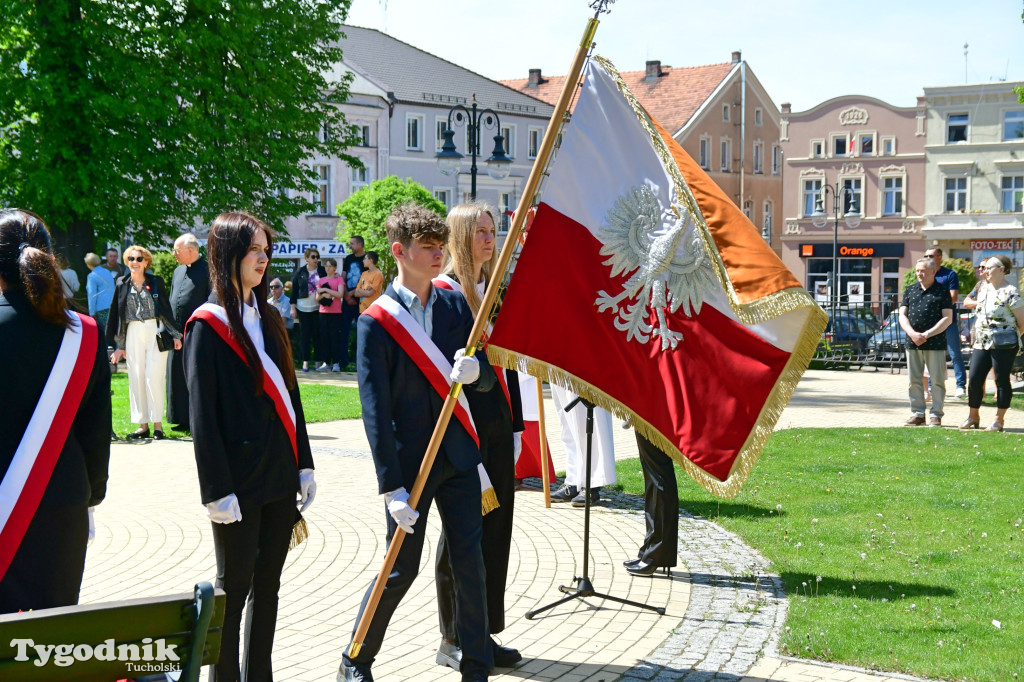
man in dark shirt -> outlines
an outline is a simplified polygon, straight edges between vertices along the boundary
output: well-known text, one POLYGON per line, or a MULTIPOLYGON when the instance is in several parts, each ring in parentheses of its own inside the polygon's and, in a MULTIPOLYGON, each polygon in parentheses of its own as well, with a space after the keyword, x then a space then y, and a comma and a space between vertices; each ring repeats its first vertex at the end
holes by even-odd
POLYGON ((340 332, 342 341, 341 364, 343 371, 349 360, 350 337, 352 326, 359 316, 359 302, 353 293, 357 287, 360 278, 365 269, 362 264, 365 255, 364 240, 362 236, 355 235, 350 238, 348 245, 351 252, 343 259, 341 275, 345 278, 346 292, 343 299, 341 316, 341 328, 340 332))
POLYGON ((945 362, 946 344, 944 330, 952 323, 953 305, 949 289, 935 280, 936 266, 932 258, 924 257, 917 260, 915 268, 917 283, 906 287, 899 312, 900 325, 907 335, 906 347, 909 377, 909 394, 912 414, 905 424, 915 426, 925 423, 925 403, 923 372, 926 365, 932 382, 932 400, 931 415, 928 421, 929 426, 941 426, 945 393, 945 362))
POLYGON ((954 313, 952 323, 945 329, 945 335, 947 350, 953 364, 956 387, 955 398, 966 399, 966 371, 961 349, 961 343, 956 310, 960 286, 959 277, 955 271, 941 265, 943 251, 937 247, 932 247, 926 251, 925 256, 932 258, 937 268, 935 278, 940 283, 950 290, 954 313))

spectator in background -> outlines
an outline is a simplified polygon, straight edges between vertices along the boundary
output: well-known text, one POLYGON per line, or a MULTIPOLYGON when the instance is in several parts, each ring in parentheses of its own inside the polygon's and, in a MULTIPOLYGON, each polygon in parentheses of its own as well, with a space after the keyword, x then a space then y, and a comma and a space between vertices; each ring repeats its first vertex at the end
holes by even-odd
POLYGON ((270 296, 268 299, 268 303, 279 312, 285 325, 286 330, 291 331, 294 327, 294 320, 291 315, 291 308, 289 300, 284 294, 284 287, 281 279, 275 278, 269 283, 270 296))
POLYGON ((364 247, 364 240, 362 236, 355 235, 350 238, 348 245, 351 252, 343 260, 342 275, 344 276, 347 293, 342 304, 342 313, 340 333, 342 338, 342 354, 341 365, 348 365, 349 357, 350 338, 352 325, 360 313, 359 302, 354 293, 364 270, 363 263, 365 254, 364 247))
POLYGON ((323 260, 326 276, 319 279, 316 293, 319 304, 320 347, 324 350, 317 352, 323 363, 317 367, 317 371, 341 371, 341 364, 344 353, 342 346, 344 340, 340 334, 342 311, 342 299, 346 291, 345 278, 337 273, 337 260, 329 257, 323 260))
POLYGON ((81 284, 77 273, 70 265, 67 260, 62 254, 57 254, 56 258, 61 270, 61 276, 63 283, 65 296, 72 299, 79 291, 81 284))
POLYGON ((906 346, 909 380, 909 395, 912 415, 904 424, 912 426, 924 424, 926 403, 923 374, 926 366, 932 379, 932 403, 931 416, 928 421, 928 426, 941 426, 945 393, 945 341, 944 330, 952 323, 953 306, 949 290, 935 280, 936 265, 931 257, 918 258, 915 269, 917 281, 906 288, 899 312, 899 324, 907 335, 906 346))
MULTIPOLYGON (((297 268, 291 280, 292 288, 289 296, 292 318, 298 320, 300 327, 300 341, 299 356, 302 362, 302 371, 308 372, 310 355, 318 329, 319 306, 316 295, 319 279, 326 276, 326 271, 320 263, 320 255, 317 249, 307 248, 304 253, 305 263, 297 268)), ((317 357, 323 355, 318 342, 316 350, 317 357)))
POLYGON ((87 303, 90 316, 95 318, 101 330, 105 331, 108 316, 115 288, 115 276, 107 268, 99 267, 102 261, 96 253, 88 253, 84 260, 90 271, 86 281, 87 303))
MULTIPOLYGON (((183 330, 192 313, 209 299, 211 289, 209 267, 199 250, 199 244, 194 234, 187 232, 176 239, 172 252, 179 265, 173 272, 170 296, 170 304, 174 322, 178 329, 183 330)), ((173 350, 168 353, 167 382, 167 419, 176 431, 189 431, 188 389, 184 372, 183 350, 173 350)))
POLYGON ((952 360, 956 385, 955 398, 962 399, 966 397, 966 385, 967 381, 964 361, 962 356, 958 317, 956 313, 960 284, 957 272, 941 265, 943 251, 937 247, 933 247, 925 252, 925 257, 932 258, 937 269, 935 279, 950 291, 953 311, 952 323, 946 328, 945 335, 947 351, 952 360))
POLYGON ((103 267, 114 274, 115 279, 128 273, 128 269, 120 262, 120 255, 117 249, 113 248, 108 248, 104 253, 104 260, 103 267))
POLYGON ((360 278, 356 289, 353 293, 359 300, 359 313, 363 314, 381 294, 383 290, 383 273, 378 269, 379 255, 374 251, 367 251, 363 260, 364 271, 360 278))

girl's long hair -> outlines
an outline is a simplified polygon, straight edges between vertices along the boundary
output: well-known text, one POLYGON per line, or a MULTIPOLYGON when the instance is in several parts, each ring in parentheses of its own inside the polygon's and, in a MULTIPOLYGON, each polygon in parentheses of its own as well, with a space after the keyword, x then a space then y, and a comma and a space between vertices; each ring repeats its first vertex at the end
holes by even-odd
MULTIPOLYGON (((241 262, 248 252, 257 231, 262 230, 266 236, 269 250, 273 247, 272 231, 264 222, 246 212, 226 212, 219 215, 212 223, 207 244, 211 282, 226 311, 231 332, 241 346, 252 375, 257 395, 263 393, 263 368, 257 351, 243 325, 241 314, 241 262)), ((281 316, 267 305, 269 272, 268 266, 259 284, 252 289, 262 326, 275 342, 277 353, 277 364, 289 389, 295 388, 296 383, 290 343, 281 316)))
MULTIPOLYGON (((446 221, 449 228, 449 235, 444 263, 442 267, 442 273, 455 275, 463 288, 464 295, 474 315, 478 313, 482 302, 476 290, 476 285, 473 248, 480 215, 487 214, 497 230, 497 223, 494 210, 487 203, 480 201, 458 204, 449 213, 446 221)), ((499 256, 496 239, 491 259, 481 267, 485 280, 489 282, 499 256)))
POLYGON ((52 250, 50 234, 43 220, 37 214, 21 209, 0 209, 0 276, 10 290, 23 292, 35 311, 44 321, 67 328, 73 323, 68 311, 60 269, 52 250))

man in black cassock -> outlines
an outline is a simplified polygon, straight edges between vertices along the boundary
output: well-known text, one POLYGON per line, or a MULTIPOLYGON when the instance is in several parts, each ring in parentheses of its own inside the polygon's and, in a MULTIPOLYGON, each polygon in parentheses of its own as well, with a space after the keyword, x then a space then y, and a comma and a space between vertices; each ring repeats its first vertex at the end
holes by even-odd
MULTIPOLYGON (((211 291, 208 262, 200 255, 198 241, 192 233, 182 234, 175 242, 173 254, 179 265, 174 271, 171 284, 170 302, 175 324, 184 332, 186 322, 197 308, 208 300, 211 291)), ((189 412, 188 393, 183 365, 183 350, 171 350, 168 355, 167 384, 167 420, 176 431, 189 431, 189 412)))

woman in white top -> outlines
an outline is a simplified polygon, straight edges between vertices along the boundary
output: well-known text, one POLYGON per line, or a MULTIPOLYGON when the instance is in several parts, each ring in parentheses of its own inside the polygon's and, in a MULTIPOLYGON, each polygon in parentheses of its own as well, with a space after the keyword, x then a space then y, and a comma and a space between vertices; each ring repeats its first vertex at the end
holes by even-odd
MULTIPOLYGON (((307 248, 304 253, 305 266, 299 266, 291 278, 292 288, 289 294, 291 316, 300 324, 300 355, 302 362, 302 371, 309 372, 309 355, 318 333, 319 304, 316 292, 320 278, 326 277, 326 271, 320 263, 320 254, 315 248, 307 248)), ((322 350, 316 342, 316 360, 322 361, 322 350)))
POLYGON ((995 420, 986 431, 1002 431, 1005 413, 1011 402, 1010 372, 1019 347, 1018 336, 1024 325, 1024 302, 1016 288, 1006 280, 1012 265, 1007 256, 995 256, 984 262, 983 271, 986 281, 964 301, 965 308, 977 310, 968 386, 969 416, 960 426, 960 430, 977 429, 980 424, 979 410, 984 393, 984 380, 990 369, 995 372, 997 411, 995 420))

